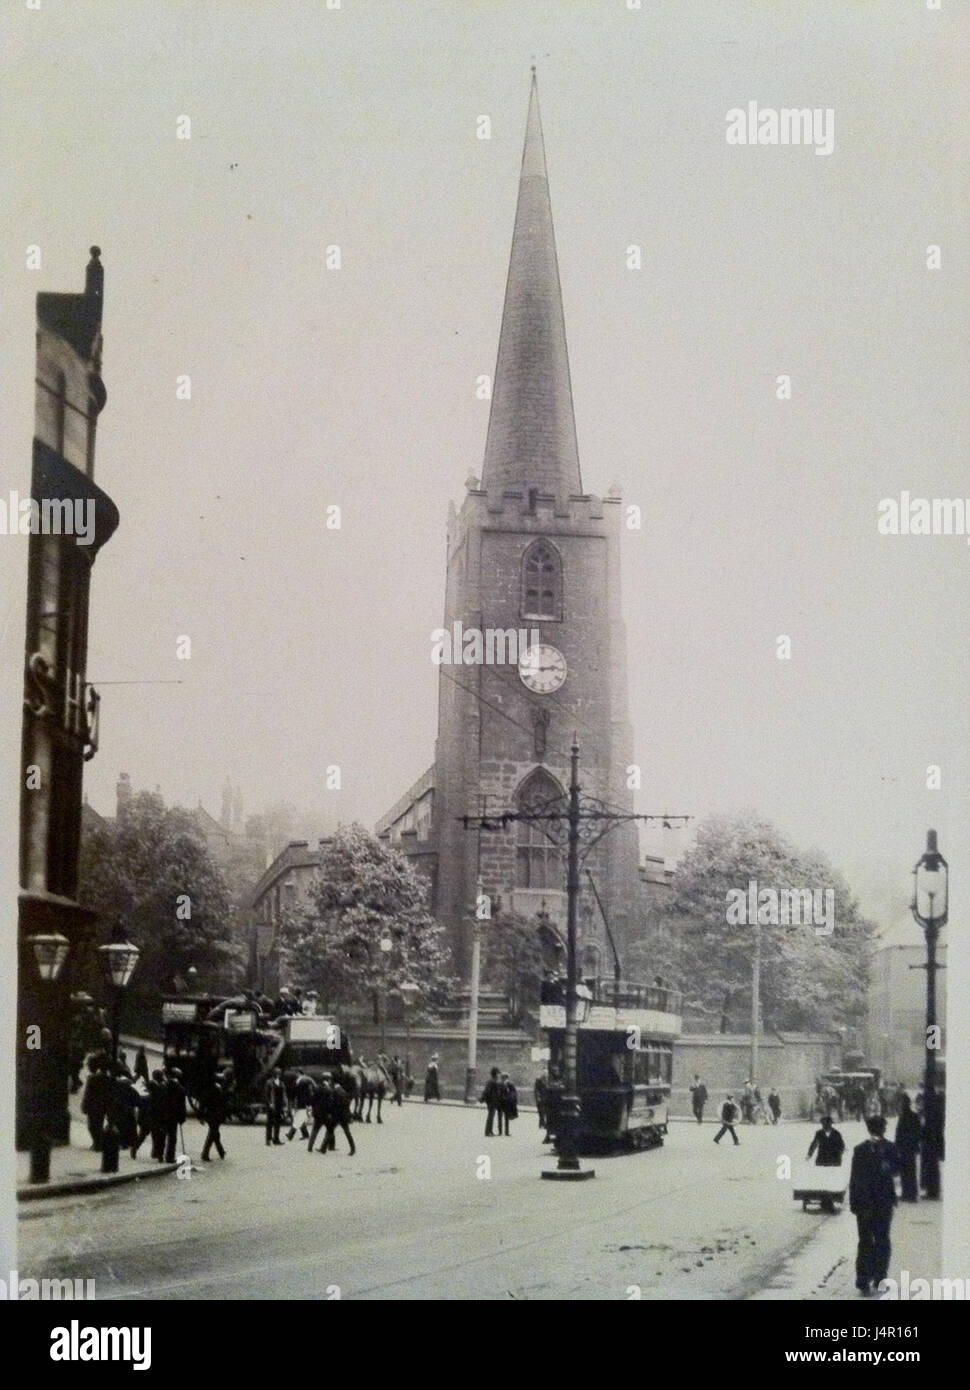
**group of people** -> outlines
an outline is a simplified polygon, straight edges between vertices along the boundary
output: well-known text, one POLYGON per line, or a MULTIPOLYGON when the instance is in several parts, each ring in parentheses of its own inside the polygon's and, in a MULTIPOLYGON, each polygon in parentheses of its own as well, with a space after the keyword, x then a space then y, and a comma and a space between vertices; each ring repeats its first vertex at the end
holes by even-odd
POLYGON ((265 1145, 280 1145, 284 1142, 280 1137, 283 1124, 288 1122, 287 1141, 292 1141, 298 1131, 312 1153, 321 1129, 325 1130, 324 1141, 319 1151, 325 1153, 336 1149, 335 1135, 338 1127, 347 1139, 350 1156, 355 1155, 356 1147, 350 1130, 351 1116, 350 1094, 337 1076, 327 1070, 317 1079, 301 1070, 286 1083, 281 1069, 276 1067, 267 1080, 264 1092, 266 1116, 265 1145))
POLYGON ((99 1048, 87 1057, 87 1074, 81 1104, 94 1150, 102 1153, 108 1145, 129 1150, 134 1159, 145 1140, 151 1138, 151 1158, 161 1162, 175 1162, 178 1132, 187 1115, 187 1095, 178 1069, 149 1071, 144 1047, 138 1048, 133 1068, 128 1067, 126 1054, 122 1049, 114 1056, 110 1031, 105 1030, 99 1048))
MULTIPOLYGON (((767 1097, 763 1098, 759 1087, 749 1080, 744 1083, 738 1102, 730 1092, 721 1107, 720 1114, 722 1127, 714 1142, 719 1142, 725 1132, 730 1132, 735 1144, 739 1142, 733 1126, 740 1120, 745 1123, 777 1124, 781 1116, 782 1108, 780 1096, 774 1085, 769 1088, 767 1097)), ((699 1074, 695 1073, 689 1089, 693 1115, 698 1123, 703 1123, 704 1110, 709 1098, 709 1093, 699 1074)))
MULTIPOLYGON (((898 1200, 915 1203, 918 1199, 916 1163, 924 1138, 923 1128, 908 1093, 904 1091, 900 1099, 894 1144, 885 1138, 886 1118, 880 1114, 868 1115, 865 1120, 869 1137, 853 1149, 848 1187, 850 1209, 857 1221, 856 1288, 866 1297, 878 1292, 881 1281, 887 1277, 891 1252, 890 1235, 893 1213, 898 1200), (895 1178, 901 1178, 901 1192, 897 1198, 895 1178)), ((846 1143, 829 1115, 824 1115, 808 1150, 809 1160, 814 1154, 817 1167, 841 1167, 846 1143)), ((821 1200, 822 1210, 835 1212, 835 1192, 825 1190, 821 1200)), ((939 1189, 924 1185, 924 1194, 931 1198, 939 1196, 939 1189)))
POLYGON ((486 1137, 492 1137, 494 1133, 494 1121, 498 1118, 498 1135, 509 1135, 510 1121, 518 1118, 518 1099, 517 1090, 507 1072, 500 1072, 499 1068, 493 1066, 480 1098, 480 1103, 485 1104, 487 1108, 486 1122, 484 1133, 486 1137))

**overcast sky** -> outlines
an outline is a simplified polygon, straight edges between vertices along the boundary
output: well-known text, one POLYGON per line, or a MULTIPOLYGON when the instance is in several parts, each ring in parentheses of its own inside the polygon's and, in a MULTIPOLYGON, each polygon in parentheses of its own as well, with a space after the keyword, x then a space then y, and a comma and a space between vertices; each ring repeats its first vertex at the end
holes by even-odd
MULTIPOLYGON (((887 495, 967 496, 966 235, 958 216, 958 6, 936 14, 909 0, 796 4, 459 3, 149 3, 72 3, 6 11, 6 159, 17 167, 6 231, 13 428, 4 484, 27 492, 35 291, 81 289, 88 245, 103 247, 106 408, 99 429, 96 479, 118 503, 122 524, 94 567, 89 675, 103 690, 101 751, 85 772, 90 801, 111 814, 117 774, 218 814, 224 776, 242 785, 247 813, 280 798, 373 822, 432 761, 437 701, 430 638, 443 610, 446 507, 481 464, 489 406, 475 397, 475 378, 494 369, 532 60, 536 58, 585 488, 602 493, 616 480, 643 512, 642 530, 623 536, 632 723, 645 783, 639 809, 703 814, 752 807, 837 862, 881 922, 904 910, 908 873, 931 823, 950 844, 953 778, 968 735, 967 546, 962 537, 880 537, 876 504, 887 495), (747 105, 833 109, 835 149, 728 146, 725 113, 747 105), (42 246, 42 270, 23 271, 26 244, 42 246), (343 791, 325 792, 327 765, 341 766, 343 791), (926 270, 927 244, 942 244, 942 270, 926 270), (942 790, 925 789, 928 764, 942 765, 942 790), (177 375, 190 374, 192 401, 176 400, 177 375), (775 398, 780 373, 792 376, 792 400, 775 398), (642 270, 627 269, 628 245, 642 246, 642 270), (192 637, 191 661, 175 659, 181 634, 192 637), (339 532, 324 524, 331 504, 343 508, 339 532), (478 116, 491 118, 491 140, 475 138, 478 116), (781 634, 792 638, 791 661, 775 656, 781 634), (175 138, 179 116, 191 117, 191 140, 175 138), (326 269, 330 245, 340 245, 342 269, 326 269)), ((10 614, 3 656, 20 666, 23 542, 0 539, 10 614)))

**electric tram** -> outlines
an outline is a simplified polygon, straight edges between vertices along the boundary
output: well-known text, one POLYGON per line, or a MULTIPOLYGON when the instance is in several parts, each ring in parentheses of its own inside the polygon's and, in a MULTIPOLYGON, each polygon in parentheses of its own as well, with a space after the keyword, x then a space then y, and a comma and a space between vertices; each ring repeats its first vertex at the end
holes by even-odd
MULTIPOLYGON (((638 985, 615 979, 587 979, 577 986, 577 1088, 581 1108, 576 1140, 580 1152, 596 1152, 619 1147, 645 1149, 661 1145, 667 1132, 673 1045, 681 1030, 681 995, 665 987, 638 985)), ((540 1026, 548 1036, 549 1054, 547 1092, 551 1134, 557 1134, 563 1093, 565 1032, 565 982, 561 979, 543 983, 540 1006, 540 1026)))

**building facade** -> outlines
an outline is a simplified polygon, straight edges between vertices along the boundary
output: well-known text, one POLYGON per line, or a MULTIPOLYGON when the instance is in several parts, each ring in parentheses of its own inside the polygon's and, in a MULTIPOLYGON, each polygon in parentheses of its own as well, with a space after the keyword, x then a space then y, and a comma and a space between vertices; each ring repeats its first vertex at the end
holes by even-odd
MULTIPOLYGON (((887 1079, 912 1087, 922 1080, 925 1063, 926 979, 926 946, 921 940, 910 943, 889 943, 878 945, 872 954, 866 1039, 867 1062, 880 1068, 887 1079)), ((946 1003, 945 974, 940 974, 937 987, 937 1017, 945 1044, 946 1003)), ((938 961, 941 966, 946 964, 946 945, 942 942, 938 948, 938 961)), ((937 1052, 938 1062, 945 1062, 945 1049, 937 1052)))
POLYGON ((69 1140, 67 1036, 72 965, 92 950, 98 927, 96 916, 77 901, 83 765, 97 750, 99 696, 86 679, 89 592, 94 558, 119 524, 117 507, 93 481, 97 420, 107 398, 101 375, 103 276, 99 248, 93 247, 83 294, 40 293, 37 298, 36 398, 29 543, 21 781, 17 1068, 17 1145, 34 1151, 69 1140), (70 946, 67 962, 56 981, 40 978, 34 939, 46 936, 64 936, 70 946))
MULTIPOLYGON (((632 757, 620 583, 621 499, 616 492, 604 499, 584 492, 577 443, 557 258, 536 85, 533 77, 482 477, 469 477, 461 509, 449 508, 445 605, 438 696, 438 731, 433 765, 378 824, 377 830, 411 856, 432 885, 433 912, 447 928, 456 968, 467 971, 477 880, 494 904, 532 918, 543 909, 558 927, 565 928, 564 822, 490 820, 505 811, 547 814, 565 810, 571 744, 579 743, 581 792, 625 813, 634 810, 628 780, 632 757), (465 827, 465 816, 484 817, 494 828, 465 827)), ((627 821, 584 853, 619 943, 629 943, 638 929, 640 898, 637 827, 627 821)), ((604 953, 603 933, 585 875, 581 951, 604 953)))

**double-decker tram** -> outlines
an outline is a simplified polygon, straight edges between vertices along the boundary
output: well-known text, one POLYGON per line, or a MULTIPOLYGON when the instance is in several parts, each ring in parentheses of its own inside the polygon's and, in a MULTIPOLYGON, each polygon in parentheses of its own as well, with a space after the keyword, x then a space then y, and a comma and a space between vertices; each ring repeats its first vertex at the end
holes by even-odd
MULTIPOLYGON (((673 1042, 681 1033, 681 994, 661 986, 638 985, 614 979, 587 979, 578 987, 577 1014, 577 1090, 581 1106, 576 1142, 580 1152, 597 1152, 620 1147, 640 1149, 660 1146, 667 1132, 673 1042)), ((565 1030, 565 985, 562 979, 543 983, 540 1008, 540 1025, 548 1036, 549 1053, 547 1091, 550 1133, 556 1136, 563 1094, 565 1030)))

